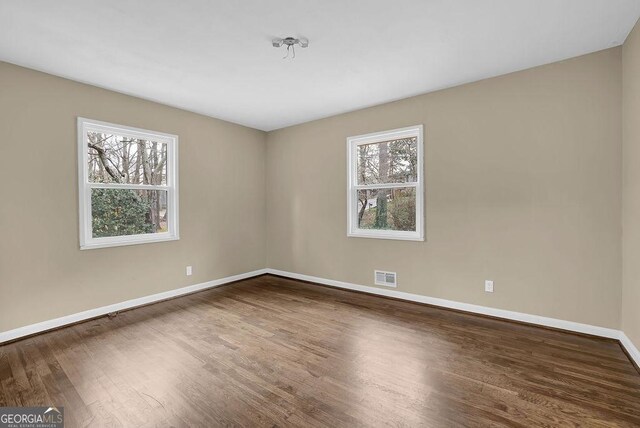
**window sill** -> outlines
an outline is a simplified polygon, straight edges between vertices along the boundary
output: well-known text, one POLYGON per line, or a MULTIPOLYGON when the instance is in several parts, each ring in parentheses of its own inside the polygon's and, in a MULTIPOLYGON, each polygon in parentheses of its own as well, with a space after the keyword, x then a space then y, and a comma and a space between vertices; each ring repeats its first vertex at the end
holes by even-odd
POLYGON ((420 241, 425 241, 425 237, 417 233, 392 233, 381 231, 365 231, 359 230, 357 231, 349 232, 346 236, 353 238, 383 239, 388 240, 420 241))
POLYGON ((92 242, 83 244, 80 245, 80 250, 86 250, 112 247, 136 245, 179 240, 180 239, 178 235, 171 235, 167 233, 165 234, 153 234, 155 236, 139 235, 126 239, 119 237, 117 239, 105 238, 100 238, 92 240, 92 242))

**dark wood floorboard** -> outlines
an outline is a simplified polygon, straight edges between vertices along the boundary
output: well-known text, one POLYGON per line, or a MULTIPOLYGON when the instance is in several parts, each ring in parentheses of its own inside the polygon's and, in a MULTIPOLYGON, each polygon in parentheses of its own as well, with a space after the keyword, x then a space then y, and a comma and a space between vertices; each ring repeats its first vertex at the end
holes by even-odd
POLYGON ((0 346, 0 406, 64 405, 67 426, 153 427, 158 426, 392 426, 396 427, 501 426, 640 426, 640 377, 617 342, 582 336, 303 283, 270 275, 124 312, 113 318, 102 318, 0 346))

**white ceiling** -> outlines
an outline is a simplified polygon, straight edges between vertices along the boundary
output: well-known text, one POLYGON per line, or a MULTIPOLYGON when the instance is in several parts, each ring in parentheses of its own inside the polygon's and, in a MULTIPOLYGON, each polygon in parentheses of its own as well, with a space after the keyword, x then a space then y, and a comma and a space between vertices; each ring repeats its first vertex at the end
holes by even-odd
POLYGON ((0 0, 0 60, 264 130, 270 130, 560 60, 622 44, 640 15, 640 0, 203 0, 0 0), (284 51, 271 47, 272 37, 307 36, 311 47, 297 50, 296 60, 281 60, 284 51))

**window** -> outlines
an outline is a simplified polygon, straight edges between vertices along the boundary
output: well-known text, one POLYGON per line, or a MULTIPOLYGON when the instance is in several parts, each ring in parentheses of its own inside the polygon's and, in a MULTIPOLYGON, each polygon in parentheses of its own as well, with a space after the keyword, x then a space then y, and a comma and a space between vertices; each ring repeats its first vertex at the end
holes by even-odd
POLYGON ((412 127, 348 138, 348 236, 387 239, 412 240, 424 240, 423 211, 423 126, 412 127))
POLYGON ((178 239, 177 136, 78 118, 79 180, 79 203, 80 247, 86 249, 164 241, 178 239))

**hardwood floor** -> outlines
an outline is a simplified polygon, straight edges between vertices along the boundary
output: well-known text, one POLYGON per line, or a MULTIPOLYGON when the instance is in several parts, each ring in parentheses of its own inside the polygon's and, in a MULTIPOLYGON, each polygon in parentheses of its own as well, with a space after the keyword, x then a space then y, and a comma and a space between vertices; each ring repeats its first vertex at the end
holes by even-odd
POLYGON ((329 288, 271 276, 266 276, 125 312, 113 318, 101 318, 0 347, 0 406, 64 405, 67 426, 332 426, 640 426, 640 376, 615 341, 586 337, 329 288))

